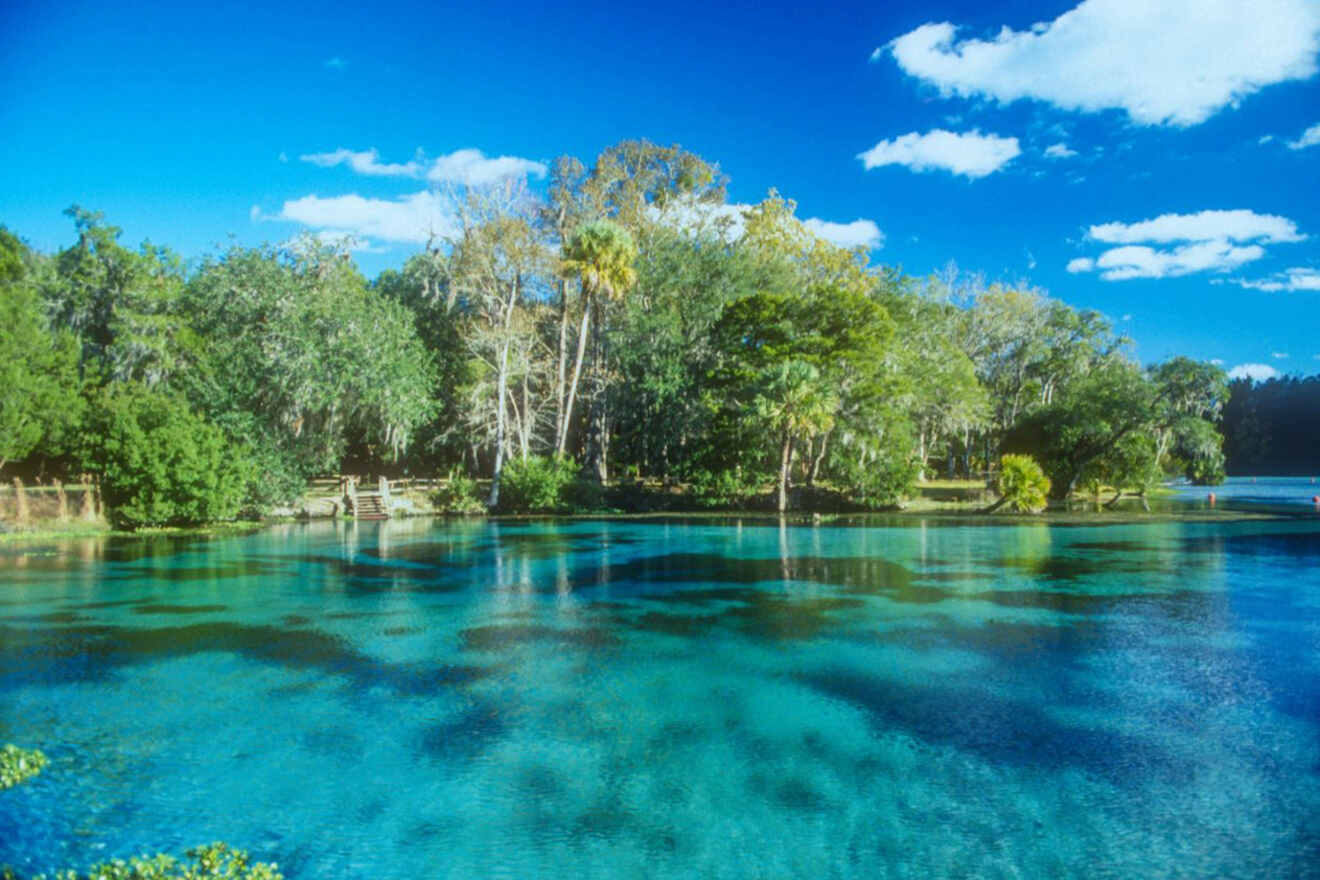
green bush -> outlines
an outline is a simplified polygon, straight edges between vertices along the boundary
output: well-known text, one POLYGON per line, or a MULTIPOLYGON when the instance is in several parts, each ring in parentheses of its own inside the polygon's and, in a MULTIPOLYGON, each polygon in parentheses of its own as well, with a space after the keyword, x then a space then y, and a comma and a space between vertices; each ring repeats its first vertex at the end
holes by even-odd
POLYGON ((1000 504, 1012 510, 1035 513, 1045 510, 1051 483, 1038 463, 1030 455, 1008 454, 1001 457, 1000 468, 995 487, 1001 498, 1000 504))
POLYGON ((13 787, 39 774, 49 762, 46 756, 38 750, 25 750, 13 745, 5 745, 0 751, 0 791, 13 787))
POLYGON ((918 463, 895 452, 895 454, 883 455, 861 466, 851 456, 841 456, 834 468, 834 479, 849 498, 856 503, 871 508, 893 506, 910 493, 918 471, 918 463))
POLYGON ((714 509, 736 509, 745 508, 759 496, 764 480, 754 476, 750 478, 737 469, 726 469, 714 472, 700 470, 693 473, 689 482, 689 489, 695 504, 702 507, 714 509))
MULTIPOLYGON (((275 864, 261 863, 249 864, 247 852, 229 848, 225 843, 214 843, 210 845, 189 850, 187 862, 162 854, 151 857, 135 857, 126 861, 118 859, 96 865, 83 874, 72 870, 58 872, 51 880, 283 880, 275 864)), ((0 880, 21 880, 11 869, 0 870, 0 880)), ((40 875, 32 880, 47 880, 46 875, 40 875)))
POLYGON ((432 495, 432 502, 438 510, 448 513, 465 514, 482 513, 485 509, 485 505, 478 495, 477 481, 456 469, 450 471, 446 484, 435 491, 432 495))
POLYGON ((531 456, 526 459, 516 458, 504 466, 501 479, 499 509, 508 512, 547 512, 556 510, 564 506, 563 491, 576 479, 577 465, 568 457, 531 456))
POLYGON ((123 383, 104 390, 94 404, 88 427, 89 445, 85 457, 88 470, 99 475, 102 494, 111 524, 118 527, 190 525, 232 519, 239 513, 252 473, 251 463, 244 454, 227 443, 224 432, 192 411, 181 397, 133 383, 123 383))

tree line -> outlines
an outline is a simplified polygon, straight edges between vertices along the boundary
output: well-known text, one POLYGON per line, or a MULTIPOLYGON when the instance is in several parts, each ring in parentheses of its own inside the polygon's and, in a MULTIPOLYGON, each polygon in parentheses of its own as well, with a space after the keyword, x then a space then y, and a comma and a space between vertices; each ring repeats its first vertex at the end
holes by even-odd
POLYGON ((1103 314, 1074 308, 1025 285, 988 284, 953 273, 917 279, 820 238, 797 217, 794 203, 772 191, 758 205, 730 206, 719 167, 679 147, 628 140, 603 151, 590 166, 568 156, 554 162, 544 188, 518 178, 448 190, 454 227, 396 268, 366 280, 341 244, 306 235, 280 246, 234 247, 190 263, 151 242, 131 251, 100 214, 73 207, 74 242, 55 254, 41 254, 0 228, 0 396, 0 467, 35 475, 95 474, 114 518, 127 525, 197 522, 262 511, 299 495, 311 475, 351 468, 489 479, 483 503, 495 511, 524 505, 528 475, 553 475, 565 491, 635 480, 688 488, 693 499, 736 505, 760 498, 781 511, 824 493, 863 508, 890 505, 929 476, 974 477, 994 468, 1003 453, 1029 453, 1046 469, 1058 498, 1091 483, 1141 491, 1169 472, 1214 482, 1225 466, 1216 422, 1229 392, 1221 369, 1182 357, 1143 368, 1103 314), (500 487, 518 484, 517 499, 502 497, 500 487))
POLYGON ((1223 414, 1222 426, 1227 467, 1235 475, 1315 476, 1320 469, 1320 386, 1320 374, 1308 377, 1275 377, 1261 383, 1242 378, 1231 383, 1223 414))

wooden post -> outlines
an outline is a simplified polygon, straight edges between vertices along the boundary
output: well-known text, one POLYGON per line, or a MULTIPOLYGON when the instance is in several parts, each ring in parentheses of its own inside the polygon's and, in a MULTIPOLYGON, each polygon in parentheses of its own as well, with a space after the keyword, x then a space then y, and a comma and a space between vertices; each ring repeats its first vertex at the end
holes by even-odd
POLYGON ((20 478, 16 477, 13 480, 15 495, 15 520, 20 526, 28 524, 30 513, 23 483, 20 478))
POLYGON ((68 503, 67 496, 62 481, 56 478, 53 482, 56 493, 58 509, 57 516, 59 521, 64 523, 68 518, 68 503))
POLYGON ((81 478, 81 482, 83 489, 83 494, 81 506, 81 516, 84 521, 94 521, 96 518, 95 501, 92 482, 90 476, 85 475, 81 478))
POLYGON ((382 504, 385 510, 389 510, 390 500, 390 492, 389 481, 385 476, 380 476, 378 486, 382 504))

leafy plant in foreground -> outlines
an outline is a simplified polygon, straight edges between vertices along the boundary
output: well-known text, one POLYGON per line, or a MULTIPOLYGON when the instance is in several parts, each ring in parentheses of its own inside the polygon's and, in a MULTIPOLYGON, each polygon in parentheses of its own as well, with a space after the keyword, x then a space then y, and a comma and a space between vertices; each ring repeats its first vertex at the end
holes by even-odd
MULTIPOLYGON (((187 852, 187 862, 165 854, 105 862, 94 866, 84 873, 71 870, 60 871, 51 877, 39 875, 31 880, 284 880, 276 865, 267 863, 250 864, 247 852, 231 848, 223 843, 214 843, 207 846, 192 849, 187 852)), ((23 880, 9 868, 0 871, 0 880, 23 880)))
POLYGON ((10 744, 0 748, 0 791, 13 787, 39 774, 48 764, 48 758, 39 750, 26 750, 10 744))

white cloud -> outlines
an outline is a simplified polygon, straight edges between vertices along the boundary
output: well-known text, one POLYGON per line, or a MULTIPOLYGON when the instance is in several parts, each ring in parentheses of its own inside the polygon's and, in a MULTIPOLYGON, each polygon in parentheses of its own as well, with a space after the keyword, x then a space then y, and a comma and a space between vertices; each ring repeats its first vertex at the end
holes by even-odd
POLYGON ((1259 137, 1258 142, 1259 145, 1264 145, 1269 143, 1274 140, 1274 135, 1270 134, 1266 134, 1259 137))
POLYGON ((335 56, 328 59, 324 62, 324 66, 329 69, 342 70, 347 66, 347 62, 342 58, 338 56, 335 56))
POLYGON ((378 151, 374 148, 363 151, 352 151, 342 147, 332 152, 300 155, 300 160, 322 167, 331 167, 345 163, 356 173, 368 176, 396 176, 415 177, 420 174, 421 167, 416 160, 405 163, 380 163, 378 151))
POLYGON ((914 171, 921 172, 938 169, 975 179, 983 177, 998 170, 1021 153, 1018 138, 1006 138, 991 134, 982 135, 979 131, 957 133, 937 128, 923 135, 913 132, 894 139, 881 141, 872 148, 858 155, 867 169, 894 164, 902 165, 914 171))
POLYGON ((533 160, 510 156, 488 158, 479 149, 461 149, 435 159, 425 177, 430 181, 437 183, 443 182, 479 186, 492 183, 509 177, 526 175, 544 178, 548 170, 544 164, 533 160))
POLYGON ((1053 159, 1060 159, 1073 157, 1078 155, 1077 151, 1071 149, 1064 143, 1060 142, 1051 145, 1044 150, 1044 156, 1053 159))
POLYGON ((1291 356, 1287 353, 1273 352, 1271 354, 1272 358, 1277 359, 1287 359, 1291 356))
POLYGON ((1249 379, 1253 381, 1264 381, 1280 376, 1279 372, 1274 367, 1264 364, 1248 363, 1235 366, 1228 371, 1228 378, 1233 379, 1249 379))
POLYGON ((1320 43, 1320 5, 1312 0, 1087 0, 1055 19, 1018 32, 1006 26, 989 39, 958 39, 957 27, 949 22, 925 24, 883 46, 906 73, 938 87, 945 96, 988 97, 1006 103, 1026 98, 1048 102, 1065 109, 1089 112, 1121 108, 1138 124, 1194 125, 1270 84, 1314 76, 1320 43))
POLYGON ((1132 318, 1132 314, 1125 314, 1121 316, 1121 322, 1130 322, 1132 318))
POLYGON ((1219 358, 1212 358, 1209 362, 1213 365, 1218 366, 1222 366, 1225 362, 1219 358))
POLYGON ((819 237, 834 244, 839 247, 849 249, 860 247, 875 249, 883 246, 884 236, 876 223, 866 219, 858 219, 848 223, 840 223, 827 221, 816 218, 809 218, 803 221, 804 226, 819 237))
POLYGON ((1193 214, 1165 214, 1153 219, 1131 224, 1107 223, 1090 227, 1088 234, 1091 239, 1108 243, 1120 243, 1230 240, 1240 242, 1261 240, 1265 243, 1296 242, 1305 240, 1306 236, 1299 234, 1293 221, 1279 215, 1263 215, 1247 210, 1208 210, 1193 214))
MULTIPOLYGON (((1129 224, 1116 222, 1094 225, 1088 231, 1088 239, 1118 246, 1105 251, 1095 258, 1075 258, 1067 264, 1067 271, 1076 273, 1100 270, 1102 280, 1115 281, 1143 278, 1177 277, 1199 272, 1225 272, 1265 256, 1264 244, 1300 242, 1306 239, 1292 220, 1276 215, 1264 215, 1246 210, 1220 210, 1186 214, 1165 214, 1153 219, 1129 224), (1158 248, 1143 243, 1175 246, 1158 248)), ((1245 287, 1253 284, 1237 281, 1245 287)))
POLYGON ((1292 150, 1298 150, 1320 145, 1320 122, 1308 128, 1297 140, 1288 142, 1287 147, 1292 150))
POLYGON ((1288 291, 1320 291, 1320 270, 1303 267, 1294 267, 1266 279, 1255 280, 1233 279, 1233 282, 1244 288, 1269 292, 1288 291))
POLYGON ((1101 279, 1111 281, 1150 278, 1177 277, 1203 271, 1225 271, 1263 257, 1265 252, 1259 245, 1235 246, 1224 240, 1186 244, 1167 250, 1158 250, 1147 246, 1129 245, 1111 249, 1103 253, 1095 260, 1094 268, 1101 270, 1101 279))
POLYGON ((366 198, 355 194, 328 198, 311 195, 285 202, 277 219, 301 223, 315 230, 325 230, 331 235, 396 242, 425 243, 431 235, 442 236, 453 234, 455 230, 453 206, 446 197, 425 191, 393 199, 366 198))

